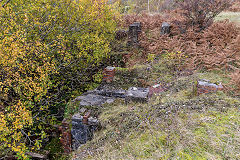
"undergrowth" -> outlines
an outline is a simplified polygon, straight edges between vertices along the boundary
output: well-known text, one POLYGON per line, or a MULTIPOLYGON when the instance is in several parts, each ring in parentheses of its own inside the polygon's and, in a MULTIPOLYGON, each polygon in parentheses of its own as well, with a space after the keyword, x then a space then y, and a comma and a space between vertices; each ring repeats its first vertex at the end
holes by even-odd
POLYGON ((240 101, 227 97, 212 96, 210 97, 202 96, 202 97, 189 100, 161 103, 153 105, 151 104, 135 104, 133 103, 126 105, 122 102, 119 102, 107 107, 103 114, 100 117, 104 129, 95 135, 94 140, 88 143, 77 151, 87 159, 172 159, 240 159, 239 153, 240 149, 238 146, 240 136, 238 131, 240 122, 239 116, 239 109, 240 101), (85 148, 88 152, 83 155, 85 148))
MULTIPOLYGON (((125 61, 129 62, 129 66, 133 66, 135 64, 142 63, 148 61, 150 55, 151 56, 158 57, 167 53, 176 53, 181 52, 182 55, 186 56, 184 65, 181 67, 194 70, 198 69, 203 70, 220 70, 225 71, 228 76, 232 78, 232 84, 234 84, 234 90, 239 91, 240 86, 238 81, 239 77, 240 63, 240 50, 239 46, 240 42, 240 35, 239 37, 240 29, 236 24, 227 20, 214 22, 211 26, 200 32, 197 32, 191 27, 186 30, 181 30, 184 28, 180 22, 184 22, 184 18, 181 14, 181 10, 174 10, 169 13, 149 15, 150 14, 132 15, 127 15, 123 18, 122 27, 126 27, 134 22, 141 22, 142 26, 142 32, 140 36, 140 48, 136 53, 136 50, 129 50, 131 56, 125 61), (162 22, 169 22, 172 26, 170 34, 166 35, 161 35, 161 26, 162 22)), ((233 86, 229 85, 229 89, 233 86)))
POLYGON ((101 112, 98 117, 102 125, 102 130, 96 133, 94 139, 78 149, 73 155, 73 157, 80 157, 84 159, 182 159, 240 159, 240 149, 239 145, 240 139, 239 129, 240 123, 240 101, 239 97, 240 81, 240 52, 239 43, 240 45, 239 27, 235 24, 228 21, 215 22, 210 26, 204 30, 196 32, 194 28, 188 28, 188 30, 182 30, 184 27, 181 22, 185 20, 181 15, 182 10, 176 10, 160 14, 124 15, 121 27, 125 28, 134 22, 141 22, 142 26, 142 32, 140 36, 140 44, 139 48, 125 48, 127 53, 123 55, 127 68, 117 68, 117 73, 113 85, 126 89, 131 86, 147 87, 159 84, 165 87, 166 91, 152 97, 146 104, 130 102, 126 104, 123 100, 117 100, 112 105, 107 104, 101 108, 101 112), (200 79, 207 79, 216 84, 220 83, 224 86, 224 90, 197 96, 195 93, 196 82, 200 79), (161 26, 162 22, 168 22, 173 26, 169 35, 161 35, 161 26))
MULTIPOLYGON (((114 104, 106 105, 101 108, 101 113, 99 116, 102 126, 102 130, 96 133, 93 140, 88 142, 72 155, 74 157, 81 157, 84 159, 240 159, 239 153, 240 149, 238 145, 240 137, 239 130, 240 118, 239 120, 240 99, 232 97, 222 91, 198 96, 193 95, 193 85, 197 79, 208 79, 214 82, 222 82, 224 86, 231 80, 220 71, 202 72, 195 72, 190 75, 180 76, 177 71, 171 72, 164 62, 164 58, 153 63, 149 71, 146 69, 149 65, 138 65, 134 66, 135 72, 139 73, 147 77, 146 81, 153 84, 160 81, 168 87, 167 91, 154 96, 149 102, 145 104, 132 102, 127 104, 122 100, 117 100, 114 104)), ((126 69, 119 69, 129 73, 130 71, 126 69)))

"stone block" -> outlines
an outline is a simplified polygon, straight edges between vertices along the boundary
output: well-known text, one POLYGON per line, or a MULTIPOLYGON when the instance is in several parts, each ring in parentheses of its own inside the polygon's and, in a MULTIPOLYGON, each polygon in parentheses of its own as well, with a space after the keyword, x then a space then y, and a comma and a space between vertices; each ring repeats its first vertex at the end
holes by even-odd
POLYGON ((139 35, 141 31, 141 23, 139 22, 135 22, 129 26, 128 37, 129 41, 128 39, 128 43, 129 47, 130 45, 134 46, 135 45, 139 45, 139 35))
POLYGON ((94 132, 95 131, 100 127, 100 123, 99 122, 96 118, 90 117, 88 118, 87 123, 83 123, 84 117, 85 116, 82 116, 78 113, 77 113, 72 116, 72 127, 71 131, 72 137, 72 146, 73 150, 75 150, 81 145, 86 143, 87 141, 92 140, 94 132))
POLYGON ((108 97, 100 95, 92 94, 88 94, 86 95, 80 96, 76 98, 79 102, 80 100, 80 106, 100 106, 106 103, 111 103, 116 99, 112 97, 108 97))
POLYGON ((131 87, 127 90, 126 95, 125 101, 127 102, 131 101, 142 102, 147 102, 148 100, 149 88, 143 88, 135 87, 131 87))
POLYGON ((95 91, 95 95, 96 94, 108 97, 121 98, 125 98, 126 91, 122 89, 109 89, 106 85, 106 87, 104 86, 102 86, 94 90, 95 91))
POLYGON ((162 36, 164 34, 169 34, 170 33, 170 29, 171 27, 169 23, 165 22, 163 22, 161 28, 161 32, 162 36))

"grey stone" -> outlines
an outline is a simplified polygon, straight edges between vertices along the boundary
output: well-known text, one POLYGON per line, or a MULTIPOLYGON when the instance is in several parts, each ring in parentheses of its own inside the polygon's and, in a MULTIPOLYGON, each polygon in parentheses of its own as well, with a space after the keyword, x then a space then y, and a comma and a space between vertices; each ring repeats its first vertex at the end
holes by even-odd
POLYGON ((217 88, 222 88, 222 85, 221 84, 219 85, 212 83, 211 84, 209 80, 202 79, 204 80, 199 80, 198 83, 199 85, 204 86, 212 87, 217 88))
POLYGON ((149 89, 147 88, 131 87, 130 87, 126 93, 126 102, 131 101, 129 100, 140 102, 144 102, 148 101, 148 99, 149 89))
POLYGON ((122 89, 117 89, 109 85, 101 85, 93 91, 95 92, 93 93, 100 95, 110 97, 121 98, 125 98, 125 95, 126 91, 122 89))
POLYGON ((129 37, 128 45, 139 45, 139 34, 141 31, 141 23, 139 22, 135 22, 129 26, 128 39, 129 37))
MULTIPOLYGON (((88 120, 88 124, 90 125, 97 126, 95 127, 99 126, 100 124, 97 118, 89 117, 88 120)), ((98 128, 96 128, 96 129, 97 129, 98 128)))
MULTIPOLYGON (((82 122, 83 118, 83 116, 79 113, 77 113, 73 115, 72 118, 72 122, 74 122, 78 123, 82 122)), ((99 122, 97 118, 89 117, 88 120, 88 124, 91 125, 97 125, 95 126, 99 125, 99 122)))
MULTIPOLYGON (((81 96, 75 98, 74 101, 80 101, 80 106, 100 106, 106 103, 110 103, 109 104, 114 102, 115 98, 125 98, 126 91, 122 89, 116 89, 110 85, 106 84, 103 84, 94 90, 92 90, 88 91, 81 96)), ((110 66, 109 69, 111 69, 110 66)))
POLYGON ((121 90, 108 90, 102 89, 104 90, 96 90, 96 93, 99 95, 110 97, 121 98, 125 98, 125 95, 126 91, 124 90, 119 89, 121 90))
POLYGON ((89 129, 87 125, 83 124, 79 124, 78 127, 78 128, 73 127, 71 130, 72 138, 72 144, 73 150, 76 150, 81 144, 85 144, 87 141, 91 139, 92 138, 88 136, 90 135, 89 133, 89 129))
POLYGON ((80 104, 80 106, 90 106, 93 105, 89 102, 85 101, 81 101, 80 104))
POLYGON ((94 132, 95 131, 97 130, 100 125, 99 121, 95 118, 91 117, 88 118, 88 122, 87 124, 83 124, 82 122, 83 118, 84 117, 79 114, 81 113, 77 113, 72 116, 72 127, 71 131, 72 137, 72 146, 73 150, 75 150, 81 145, 86 143, 87 141, 92 140, 94 132))
POLYGON ((80 105, 81 106, 99 106, 103 105, 103 104, 111 101, 112 103, 114 100, 114 98, 110 97, 108 97, 100 95, 92 94, 87 94, 89 95, 79 96, 81 97, 77 98, 81 100, 80 105))
POLYGON ((164 34, 169 34, 170 32, 170 27, 171 27, 169 23, 165 22, 163 22, 161 28, 161 32, 162 36, 164 34))
POLYGON ((82 117, 80 113, 77 113, 72 116, 72 121, 78 122, 82 122, 83 117, 82 117))

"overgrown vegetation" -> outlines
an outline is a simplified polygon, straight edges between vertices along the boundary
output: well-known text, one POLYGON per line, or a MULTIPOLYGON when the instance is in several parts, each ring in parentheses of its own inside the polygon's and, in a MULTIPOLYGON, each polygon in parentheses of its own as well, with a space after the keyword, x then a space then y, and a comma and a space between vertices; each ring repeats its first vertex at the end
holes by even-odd
MULTIPOLYGON (((124 56, 127 68, 124 72, 135 77, 142 82, 135 85, 146 87, 156 84, 161 84, 168 89, 164 92, 155 96, 146 104, 141 104, 132 102, 127 104, 120 100, 111 105, 107 105, 102 107, 99 116, 103 129, 95 134, 94 139, 81 147, 74 153, 73 157, 81 157, 84 159, 240 159, 239 150, 239 108, 240 104, 239 93, 239 66, 239 57, 240 53, 239 42, 239 27, 234 23, 227 21, 213 22, 199 30, 199 23, 189 23, 189 28, 185 30, 182 24, 186 22, 181 10, 175 10, 163 15, 157 14, 152 15, 144 13, 139 15, 125 15, 120 26, 125 28, 134 22, 141 22, 142 26, 142 33, 140 37, 140 48, 131 48, 124 56), (222 83, 226 90, 198 96, 195 93, 196 80, 207 79, 214 83, 222 83), (160 32, 162 22, 168 22, 173 26, 170 34, 161 36, 160 32), (182 23, 175 23, 178 21, 182 23)), ((128 82, 124 80, 124 87, 128 84, 132 85, 134 81, 132 80, 128 82)), ((116 81, 119 82, 118 74, 116 81)), ((193 11, 197 13, 197 9, 193 11)), ((191 21, 191 17, 187 20, 191 21)))
MULTIPOLYGON (((155 57, 159 57, 159 55, 173 52, 174 53, 179 52, 186 57, 184 65, 182 65, 182 69, 185 68, 191 69, 210 70, 219 70, 226 71, 226 75, 227 74, 232 77, 232 81, 237 85, 235 89, 239 88, 238 81, 235 79, 239 79, 238 75, 239 67, 240 54, 239 43, 239 34, 240 30, 238 25, 234 23, 227 20, 223 21, 218 21, 214 23, 201 32, 191 27, 187 29, 182 25, 185 23, 185 19, 182 15, 182 11, 175 10, 171 12, 164 15, 157 14, 153 15, 146 14, 138 15, 128 15, 124 16, 124 21, 120 24, 124 27, 129 25, 136 21, 141 22, 142 24, 143 31, 140 37, 140 44, 142 48, 141 52, 141 59, 147 59, 148 55, 155 54, 155 57), (172 26, 171 33, 168 35, 161 35, 161 26, 162 22, 169 22, 172 26)), ((130 58, 128 62, 133 65, 139 62, 137 59, 133 60, 130 58)), ((139 53, 133 50, 129 55, 135 55, 139 53)), ((195 24, 197 29, 199 24, 195 24)))
POLYGON ((228 0, 197 0, 199 1, 193 0, 184 0, 183 2, 179 1, 180 8, 183 12, 183 16, 185 17, 185 23, 184 21, 186 27, 185 30, 189 28, 187 27, 193 27, 195 30, 195 28, 199 31, 203 30, 208 27, 212 24, 215 17, 220 13, 231 6, 232 2, 231 4, 232 1, 228 0))
POLYGON ((41 144, 47 136, 46 132, 51 129, 56 119, 62 118, 64 109, 64 104, 70 99, 73 92, 77 90, 80 92, 90 87, 96 78, 100 69, 100 63, 108 54, 110 50, 109 45, 114 36, 116 15, 111 7, 105 1, 85 0, 78 1, 66 0, 16 0, 12 1, 1 1, 0 22, 0 93, 0 152, 7 148, 16 153, 18 158, 27 159, 25 151, 35 151, 41 148, 41 144))
POLYGON ((209 79, 212 81, 220 81, 226 84, 230 81, 216 72, 211 72, 195 73, 191 75, 183 76, 172 75, 172 72, 168 72, 161 60, 152 65, 153 69, 148 73, 144 73, 140 68, 140 74, 154 75, 158 74, 159 79, 156 80, 163 82, 165 80, 168 90, 153 98, 146 104, 134 103, 134 102, 126 104, 124 101, 118 100, 114 104, 103 106, 99 118, 103 127, 102 130, 96 133, 94 139, 81 147, 74 153, 73 157, 81 157, 85 159, 162 159, 223 159, 227 158, 234 159, 239 159, 239 149, 238 145, 239 141, 239 114, 240 99, 231 97, 221 91, 215 93, 198 96, 194 95, 193 84, 198 79, 209 79), (159 70, 156 68, 162 68, 159 70))
POLYGON ((72 98, 97 87, 102 79, 101 69, 109 64, 117 65, 115 78, 112 85, 117 88, 127 89, 132 86, 145 87, 161 84, 166 90, 160 94, 155 96, 146 104, 132 103, 127 104, 121 100, 117 100, 114 104, 100 107, 87 106, 100 120, 102 125, 102 130, 97 132, 93 140, 80 148, 73 156, 89 159, 147 159, 151 158, 164 159, 240 159, 239 139, 240 73, 240 30, 238 24, 227 21, 214 21, 216 16, 223 11, 236 11, 240 9, 234 5, 229 9, 232 3, 228 0, 191 0, 177 1, 173 0, 131 1, 122 1, 115 6, 109 5, 108 0, 0 0, 0 134, 0 157, 6 157, 12 154, 19 159, 29 159, 25 153, 30 151, 38 152, 43 148, 49 150, 51 159, 66 159, 67 156, 57 155, 62 152, 59 142, 58 137, 48 139, 52 132, 54 124, 64 118, 70 119, 73 113, 78 112, 79 104, 71 101, 72 98), (141 22, 142 28, 139 47, 128 47, 128 39, 114 40, 116 28, 125 29, 134 22, 141 22), (194 87, 197 79, 208 79, 215 83, 222 82, 224 90, 209 94, 196 96, 194 87), (172 26, 170 34, 161 35, 161 26, 163 22, 168 22, 172 26), (120 20, 116 8, 125 14, 120 20), (149 13, 163 11, 161 14, 147 14, 146 9, 149 13))

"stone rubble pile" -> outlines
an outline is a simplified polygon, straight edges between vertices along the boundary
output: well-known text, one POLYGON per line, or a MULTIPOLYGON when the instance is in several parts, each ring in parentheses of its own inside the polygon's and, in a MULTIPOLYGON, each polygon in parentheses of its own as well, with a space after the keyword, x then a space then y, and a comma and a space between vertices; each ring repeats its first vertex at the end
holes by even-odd
MULTIPOLYGON (((77 97, 74 101, 80 101, 79 103, 79 107, 82 108, 85 106, 101 106, 106 103, 113 103, 116 98, 120 98, 125 100, 125 102, 133 101, 138 102, 148 102, 149 88, 131 87, 126 91, 122 89, 115 89, 111 85, 107 84, 103 84, 105 85, 101 85, 97 88, 95 90, 89 91, 85 93, 81 96, 77 97)), ((72 146, 73 150, 76 150, 81 144, 85 144, 88 141, 92 139, 93 135, 93 134, 100 126, 100 125, 99 121, 95 118, 86 116, 86 120, 84 120, 84 116, 83 116, 79 113, 77 113, 72 116, 72 127, 71 131, 72 137, 72 146)))
POLYGON ((92 91, 89 91, 84 94, 81 96, 77 97, 74 101, 80 101, 79 105, 82 106, 100 106, 106 103, 113 103, 116 98, 120 98, 125 99, 126 102, 132 101, 139 102, 147 102, 149 98, 149 88, 131 87, 126 91, 122 89, 112 89, 114 88, 109 89, 109 85, 103 85, 92 91))
POLYGON ((96 118, 90 117, 89 118, 87 117, 85 121, 84 118, 86 117, 79 115, 81 114, 77 113, 72 116, 72 127, 71 131, 72 137, 72 146, 73 150, 76 150, 81 144, 85 144, 87 141, 92 140, 94 131, 96 131, 100 125, 98 120, 96 118))
MULTIPOLYGON (((149 98, 150 98, 154 95, 164 92, 168 89, 161 84, 156 84, 147 88, 131 87, 127 90, 117 89, 106 81, 104 83, 95 89, 89 91, 78 97, 74 99, 74 102, 79 101, 79 108, 80 108, 79 112, 73 115, 71 121, 72 126, 70 131, 68 125, 64 124, 62 128, 62 133, 65 133, 67 141, 64 141, 66 152, 70 152, 69 143, 71 143, 70 146, 74 151, 80 146, 93 138, 94 132, 100 128, 100 123, 97 118, 91 117, 90 112, 86 112, 85 106, 101 106, 106 103, 110 104, 114 102, 118 98, 124 99, 126 103, 131 101, 143 103, 148 102, 149 98), (72 139, 69 140, 69 133, 72 139), (82 115, 83 113, 87 114, 82 115)), ((205 93, 215 92, 215 91, 224 89, 220 83, 219 85, 211 82, 207 80, 198 80, 195 87, 196 89, 197 95, 205 93)), ((105 78, 105 79, 109 80, 107 75, 110 75, 110 81, 112 81, 115 73, 108 73, 105 78)), ((109 68, 114 72, 114 67, 109 68)))

